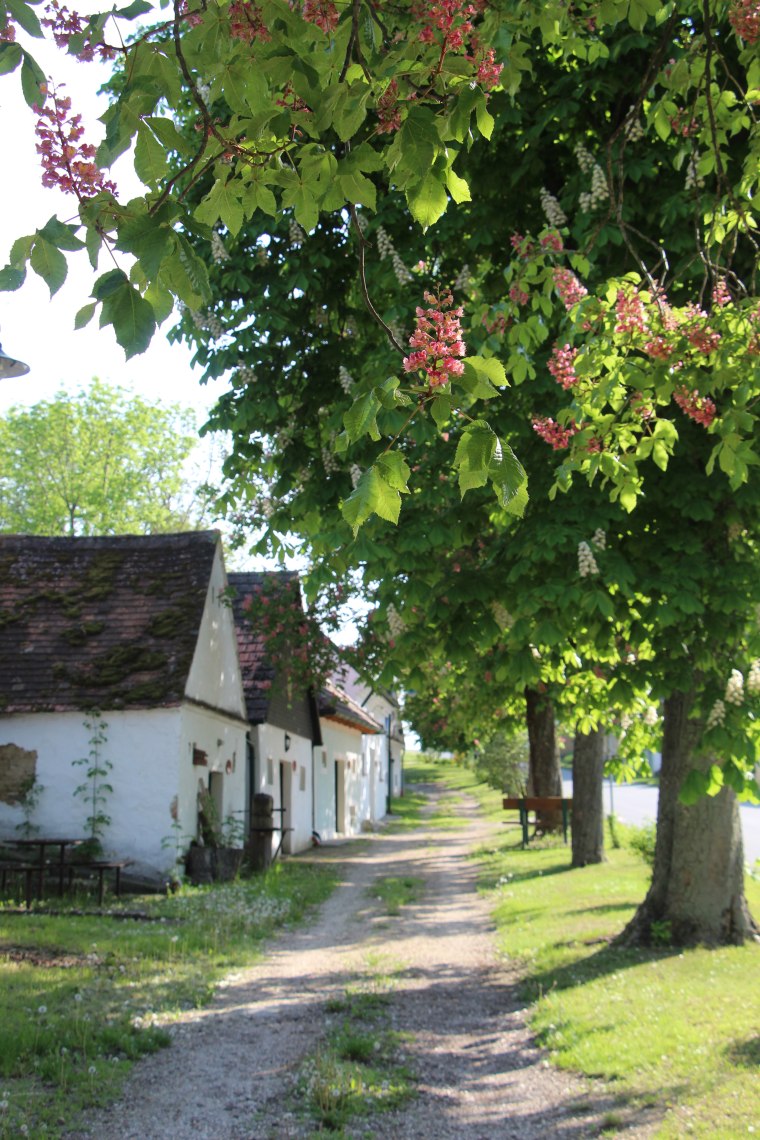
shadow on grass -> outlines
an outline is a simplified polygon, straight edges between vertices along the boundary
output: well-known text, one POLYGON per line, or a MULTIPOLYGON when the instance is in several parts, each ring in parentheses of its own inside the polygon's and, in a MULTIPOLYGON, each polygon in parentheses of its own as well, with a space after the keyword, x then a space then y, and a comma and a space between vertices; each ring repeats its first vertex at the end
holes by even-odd
POLYGON ((740 1042, 734 1042, 725 1049, 725 1055, 732 1064, 749 1069, 755 1069, 760 1067, 760 1033, 740 1042))
MULTIPOLYGON (((563 990, 576 988, 629 968, 637 967, 646 962, 650 963, 677 956, 681 953, 680 948, 621 948, 606 942, 601 948, 585 958, 551 969, 534 971, 525 976, 522 983, 525 992, 534 1000, 550 990, 563 990)), ((557 943, 558 946, 583 944, 579 938, 570 943, 557 943)))

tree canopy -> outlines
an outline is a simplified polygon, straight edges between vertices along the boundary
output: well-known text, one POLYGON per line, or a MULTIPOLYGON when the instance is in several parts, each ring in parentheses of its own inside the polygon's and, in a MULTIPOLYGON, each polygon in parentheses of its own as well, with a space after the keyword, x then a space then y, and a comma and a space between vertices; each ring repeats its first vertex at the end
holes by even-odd
POLYGON ((0 530, 13 533, 86 535, 154 532, 188 529, 202 524, 207 503, 187 481, 182 468, 197 444, 193 414, 176 406, 158 405, 94 379, 90 387, 74 395, 62 391, 52 398, 29 407, 12 407, 0 420, 0 530))

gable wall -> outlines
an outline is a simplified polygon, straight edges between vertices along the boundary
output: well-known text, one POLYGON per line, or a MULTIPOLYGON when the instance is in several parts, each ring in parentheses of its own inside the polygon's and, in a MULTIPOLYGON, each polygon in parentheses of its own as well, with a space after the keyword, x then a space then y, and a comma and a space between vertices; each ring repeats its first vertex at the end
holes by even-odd
MULTIPOLYGON (((283 849, 286 853, 295 853, 311 846, 312 823, 312 746, 310 738, 291 731, 289 748, 285 751, 285 730, 270 724, 255 726, 251 731, 255 755, 255 791, 273 796, 275 809, 283 806, 281 790, 285 790, 285 826, 294 829, 286 833, 283 849), (285 769, 281 781, 281 771, 285 769)), ((275 812, 274 825, 281 823, 280 812, 275 812)), ((278 845, 280 837, 279 831, 274 837, 274 847, 278 845)))
POLYGON ((326 718, 320 718, 323 746, 315 748, 315 828, 323 839, 333 838, 338 834, 356 835, 361 833, 363 823, 371 819, 368 775, 363 774, 362 740, 363 734, 356 730, 326 718), (336 796, 335 792, 336 763, 345 804, 342 830, 336 815, 336 796), (326 753, 326 764, 322 761, 326 753))
POLYGON ((210 577, 205 606, 197 643, 185 690, 185 695, 214 707, 234 714, 244 719, 246 714, 237 650, 232 608, 223 598, 223 592, 227 587, 220 543, 217 548, 210 577))

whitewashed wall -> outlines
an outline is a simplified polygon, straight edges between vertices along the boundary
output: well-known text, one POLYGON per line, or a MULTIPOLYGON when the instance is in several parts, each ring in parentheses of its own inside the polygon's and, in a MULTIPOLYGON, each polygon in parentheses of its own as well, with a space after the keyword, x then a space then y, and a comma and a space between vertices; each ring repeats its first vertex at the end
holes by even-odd
MULTIPOLYGON (((103 713, 107 728, 101 757, 113 764, 106 781, 114 787, 102 808, 112 819, 104 835, 104 848, 113 853, 161 868, 171 865, 171 853, 161 848, 161 840, 172 835, 171 807, 177 788, 180 734, 179 709, 103 713)), ((86 836, 87 802, 75 793, 75 789, 85 778, 85 766, 73 766, 73 761, 90 753, 90 734, 80 713, 44 713, 0 718, 0 744, 12 743, 37 752, 37 782, 42 788, 39 804, 32 820, 42 835, 77 838, 86 836)), ((17 838, 16 825, 23 821, 22 808, 0 803, 0 838, 17 838)))
POLYGON ((361 832, 363 822, 370 820, 369 791, 369 778, 363 774, 362 733, 332 720, 320 718, 323 747, 315 749, 315 827, 323 839, 335 838, 336 834, 356 835, 361 832), (336 762, 340 764, 339 773, 345 804, 342 830, 339 825, 341 821, 336 819, 335 766, 336 762), (323 765, 323 750, 326 754, 327 764, 323 765))
MULTIPOLYGON (((294 829, 286 834, 282 849, 287 853, 295 853, 311 846, 313 826, 313 792, 312 745, 311 740, 289 731, 290 747, 285 751, 285 729, 266 724, 254 727, 252 731, 256 760, 257 785, 253 791, 272 795, 276 809, 282 806, 280 792, 280 769, 283 764, 289 772, 284 784, 289 802, 284 805, 288 808, 285 817, 285 826, 294 829)), ((281 822, 280 813, 275 813, 275 826, 281 822)), ((279 833, 274 836, 275 847, 279 842, 279 833)))
POLYGON ((183 850, 187 848, 191 840, 198 838, 198 793, 203 788, 208 788, 210 773, 220 774, 221 793, 220 818, 223 825, 229 816, 239 822, 240 838, 234 845, 242 845, 243 836, 242 832, 247 804, 246 791, 246 745, 247 725, 215 711, 186 703, 182 708, 177 787, 177 818, 180 825, 176 832, 181 837, 183 850), (196 751, 205 753, 206 765, 193 764, 193 756, 196 751))

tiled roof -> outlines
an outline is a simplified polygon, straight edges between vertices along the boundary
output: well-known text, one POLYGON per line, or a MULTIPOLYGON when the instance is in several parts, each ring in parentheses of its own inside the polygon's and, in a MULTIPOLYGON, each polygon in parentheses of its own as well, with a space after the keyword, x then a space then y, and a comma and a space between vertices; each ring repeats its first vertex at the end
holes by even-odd
POLYGON ((246 611, 250 597, 257 589, 274 582, 281 581, 283 588, 299 578, 296 572, 284 571, 280 572, 230 572, 227 578, 232 592, 232 603, 238 646, 238 653, 248 718, 250 724, 261 724, 267 721, 272 687, 275 677, 275 669, 267 657, 263 635, 251 626, 246 611))
POLYGON ((83 537, 0 536, 0 713, 158 707, 181 703, 194 653, 219 536, 217 532, 192 532, 168 535, 83 537))
POLYGON ((328 681, 319 694, 319 714, 326 719, 331 719, 357 729, 362 733, 369 734, 376 734, 383 731, 383 727, 378 721, 332 681, 328 681))

